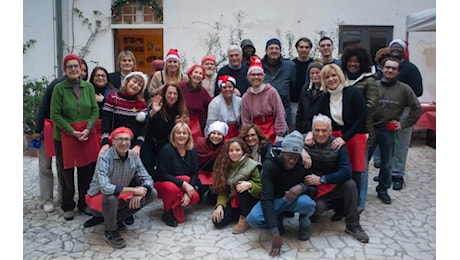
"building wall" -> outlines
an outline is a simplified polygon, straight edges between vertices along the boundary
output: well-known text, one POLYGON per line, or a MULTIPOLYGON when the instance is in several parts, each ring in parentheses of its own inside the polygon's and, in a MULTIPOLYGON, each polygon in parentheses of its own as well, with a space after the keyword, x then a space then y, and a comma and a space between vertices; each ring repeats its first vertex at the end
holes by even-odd
MULTIPOLYGON (((213 46, 215 55, 225 54, 232 38, 237 39, 238 28, 242 38, 249 38, 254 42, 258 55, 263 56, 266 41, 275 36, 282 41, 284 54, 289 55, 287 35, 291 35, 294 41, 303 36, 309 37, 317 46, 320 30, 332 35, 337 40, 338 24, 355 25, 385 25, 394 26, 394 38, 404 39, 406 35, 405 27, 406 15, 436 6, 436 0, 408 0, 404 1, 390 0, 376 5, 375 1, 341 1, 329 0, 317 1, 295 0, 276 1, 270 0, 240 0, 226 1, 202 0, 198 1, 182 0, 169 0, 164 2, 164 48, 165 54, 169 48, 177 48, 187 68, 199 62, 210 47, 206 40, 219 39, 213 46), (239 25, 235 17, 239 13, 243 15, 239 25), (216 30, 216 24, 222 25, 220 29, 216 30)), ((24 74, 35 77, 56 75, 55 49, 55 27, 52 20, 54 14, 52 8, 54 0, 24 0, 24 42, 28 39, 36 39, 37 43, 23 56, 24 74)), ((425 90, 420 101, 436 101, 435 85, 436 79, 436 33, 430 33, 411 33, 409 46, 411 61, 417 65, 422 72, 425 90)), ((83 46, 91 34, 78 18, 74 18, 74 37, 72 37, 70 18, 72 1, 89 19, 93 17, 92 10, 98 10, 110 18, 110 0, 76 0, 62 2, 66 10, 63 14, 64 34, 64 42, 70 43, 74 38, 74 47, 83 46)), ((111 30, 98 34, 86 59, 91 70, 97 62, 111 71, 115 70, 114 59, 113 31, 111 30)))

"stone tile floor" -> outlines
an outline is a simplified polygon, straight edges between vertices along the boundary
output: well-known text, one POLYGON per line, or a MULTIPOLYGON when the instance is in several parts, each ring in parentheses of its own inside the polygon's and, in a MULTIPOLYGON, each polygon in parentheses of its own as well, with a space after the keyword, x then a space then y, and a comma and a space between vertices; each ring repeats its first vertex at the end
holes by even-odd
MULTIPOLYGON (((103 238, 103 225, 85 229, 82 224, 89 217, 77 212, 74 221, 65 221, 62 216, 63 212, 59 209, 52 213, 45 213, 39 206, 38 167, 38 159, 25 154, 23 158, 23 259, 210 259, 270 259, 268 252, 271 247, 271 239, 268 231, 252 229, 243 234, 235 235, 231 234, 231 227, 219 230, 214 229, 210 219, 213 208, 204 202, 186 210, 186 222, 174 228, 165 225, 161 220, 162 202, 157 200, 140 211, 135 215, 135 223, 128 227, 128 232, 123 234, 127 245, 124 249, 115 249, 109 246, 103 238)), ((378 172, 371 164, 369 176, 369 191, 366 211, 361 214, 361 224, 371 238, 368 244, 362 244, 344 232, 345 222, 330 222, 331 211, 324 213, 318 222, 311 225, 311 239, 304 242, 297 240, 297 217, 285 219, 286 233, 283 238, 284 242, 280 259, 373 259, 377 260, 392 259, 410 260, 415 259, 436 259, 436 188, 436 150, 424 144, 421 140, 416 140, 409 151, 407 168, 408 174, 405 179, 406 185, 402 191, 388 190, 394 202, 390 205, 383 204, 376 196, 375 183, 372 179, 378 172)))

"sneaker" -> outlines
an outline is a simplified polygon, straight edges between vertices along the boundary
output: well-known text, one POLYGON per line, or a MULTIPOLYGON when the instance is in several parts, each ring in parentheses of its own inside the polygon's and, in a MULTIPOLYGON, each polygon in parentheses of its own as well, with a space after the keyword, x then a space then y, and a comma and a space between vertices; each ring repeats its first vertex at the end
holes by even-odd
POLYGON ((171 210, 169 211, 164 211, 164 212, 161 219, 165 222, 166 225, 173 227, 177 227, 178 225, 177 221, 174 217, 171 210))
POLYGON ((310 230, 309 226, 307 227, 305 227, 299 226, 298 235, 298 239, 301 241, 305 241, 309 239, 310 237, 310 230))
POLYGON ((379 176, 374 176, 373 179, 373 181, 378 182, 379 182, 379 176))
POLYGON ((118 231, 105 231, 105 235, 104 237, 105 239, 112 247, 117 248, 122 248, 126 246, 125 241, 121 236, 118 231))
POLYGON ((120 222, 117 222, 117 226, 118 226, 116 231, 122 233, 124 233, 128 231, 127 227, 124 225, 122 221, 118 221, 120 222))
POLYGON ((104 218, 102 217, 98 217, 94 216, 88 220, 83 223, 85 224, 83 224, 85 228, 93 227, 94 226, 100 224, 104 222, 104 218))
POLYGON ((132 215, 128 217, 123 220, 123 222, 127 225, 132 225, 135 221, 133 215, 132 215))
POLYGON ((336 212, 331 218, 331 221, 338 221, 342 220, 343 216, 344 216, 344 212, 342 211, 338 211, 340 212, 336 212))
POLYGON ((357 239, 359 241, 363 243, 368 243, 369 241, 369 237, 360 225, 356 226, 358 227, 352 228, 347 226, 345 230, 345 232, 351 235, 357 239))
POLYGON ((404 180, 403 177, 393 177, 393 190, 400 190, 402 189, 404 184, 404 180))
POLYGON ((389 195, 387 194, 389 193, 383 192, 379 193, 378 192, 378 197, 383 203, 387 204, 391 204, 391 199, 389 195))
POLYGON ((54 210, 54 206, 52 202, 48 201, 46 201, 43 206, 43 210, 47 213, 53 212, 54 210))
POLYGON ((63 215, 64 219, 68 221, 73 220, 75 215, 73 210, 71 211, 65 211, 63 215))
POLYGON ((282 213, 280 213, 277 218, 277 225, 279 232, 280 236, 283 236, 285 232, 285 230, 283 222, 284 214, 282 213))

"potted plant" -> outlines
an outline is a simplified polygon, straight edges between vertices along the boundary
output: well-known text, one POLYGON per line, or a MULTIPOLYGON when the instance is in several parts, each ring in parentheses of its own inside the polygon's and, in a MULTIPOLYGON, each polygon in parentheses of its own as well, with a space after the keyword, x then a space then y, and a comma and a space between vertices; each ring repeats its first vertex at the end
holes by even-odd
MULTIPOLYGON (((27 140, 27 144, 29 143, 34 132, 36 123, 36 119, 38 115, 40 104, 45 91, 48 84, 48 80, 44 77, 38 80, 32 80, 28 79, 28 76, 24 76, 23 79, 23 132, 27 140)), ((36 155, 36 149, 29 149, 30 155, 36 155)))

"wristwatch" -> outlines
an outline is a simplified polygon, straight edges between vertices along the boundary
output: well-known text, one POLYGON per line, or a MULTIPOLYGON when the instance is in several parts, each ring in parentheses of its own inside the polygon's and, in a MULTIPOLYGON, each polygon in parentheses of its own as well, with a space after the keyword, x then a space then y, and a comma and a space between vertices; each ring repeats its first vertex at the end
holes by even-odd
POLYGON ((325 176, 321 176, 320 179, 320 183, 322 184, 326 184, 326 177, 325 176))

